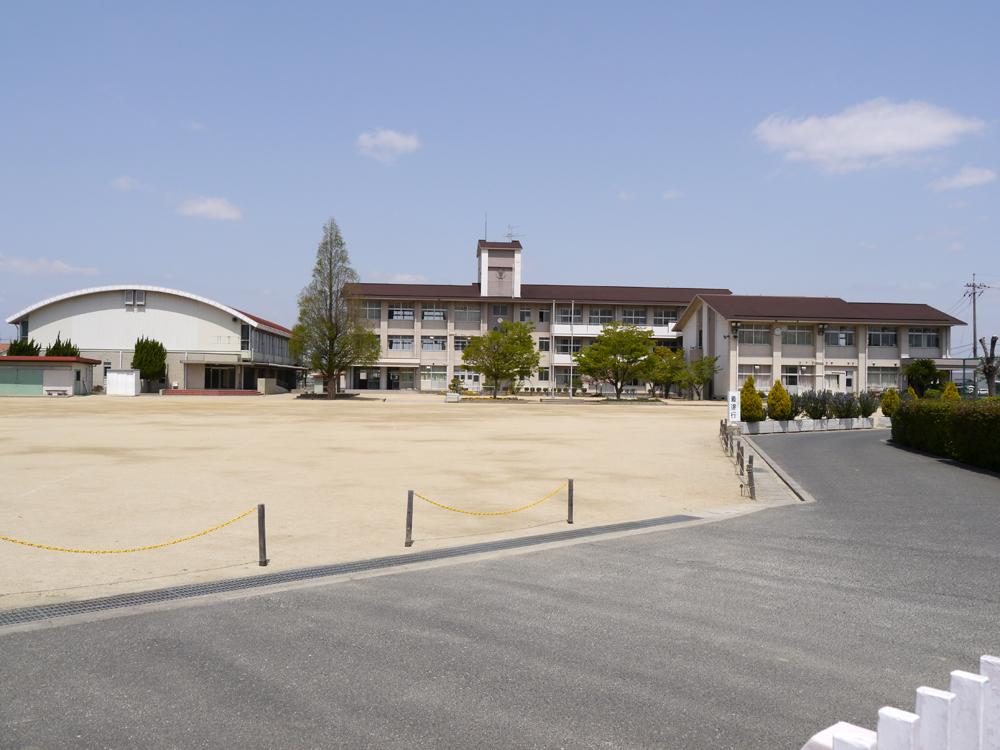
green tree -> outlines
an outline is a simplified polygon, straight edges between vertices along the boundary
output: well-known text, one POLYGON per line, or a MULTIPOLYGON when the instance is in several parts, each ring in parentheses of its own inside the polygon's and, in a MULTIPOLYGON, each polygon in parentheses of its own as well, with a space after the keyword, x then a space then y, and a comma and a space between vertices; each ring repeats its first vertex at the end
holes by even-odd
POLYGON ((45 356, 60 356, 79 357, 80 353, 79 348, 74 345, 70 339, 62 341, 59 333, 57 333, 57 337, 54 343, 47 347, 45 352, 45 356))
POLYGON ((335 221, 331 218, 324 226, 310 282, 300 293, 298 320, 292 331, 290 350, 293 356, 304 361, 328 382, 327 397, 334 398, 338 387, 339 375, 351 366, 373 367, 380 355, 380 343, 378 335, 366 328, 361 319, 357 302, 349 297, 349 285, 358 282, 358 275, 351 266, 345 242, 335 221))
POLYGON ((913 387, 919 397, 923 397, 926 391, 932 388, 938 390, 940 389, 941 374, 936 367, 931 359, 916 359, 903 370, 909 384, 913 387))
POLYGON ((671 386, 680 382, 686 363, 682 351, 660 346, 653 349, 653 362, 654 366, 651 380, 662 387, 664 399, 668 396, 671 386))
POLYGON ((901 403, 901 397, 895 388, 889 388, 882 393, 880 401, 880 405, 883 415, 887 417, 891 417, 901 403))
POLYGON ((998 375, 1000 372, 1000 358, 998 358, 997 351, 998 336, 994 335, 991 339, 989 348, 987 348, 985 336, 980 338, 983 354, 980 359, 979 370, 986 381, 988 396, 992 397, 996 395, 996 383, 998 375))
POLYGON ((133 356, 131 362, 131 368, 140 370, 140 380, 151 381, 158 381, 166 377, 166 350, 163 344, 155 339, 140 337, 135 343, 133 356))
POLYGON ((11 356, 39 356, 41 351, 41 346, 33 338, 28 340, 16 340, 11 342, 8 349, 7 354, 11 356))
POLYGON ((961 396, 954 382, 948 381, 945 386, 941 396, 942 401, 956 402, 961 400, 961 396))
POLYGON ((652 331, 615 322, 605 325, 592 344, 581 349, 574 357, 581 373, 597 381, 608 383, 614 389, 616 399, 620 399, 625 385, 634 380, 650 379, 655 372, 655 363, 652 357, 653 348, 652 331))
POLYGON ((703 389, 720 369, 717 363, 719 357, 709 356, 688 362, 680 375, 679 382, 682 388, 688 389, 696 399, 703 399, 703 389))
POLYGON ((770 419, 781 421, 786 421, 792 418, 792 404, 790 396, 780 380, 776 380, 769 393, 767 403, 767 412, 770 419))
POLYGON ((449 387, 449 391, 456 393, 462 393, 463 389, 463 383, 461 379, 456 374, 450 382, 449 387))
POLYGON ((465 369, 482 373, 487 387, 492 391, 492 398, 496 399, 504 382, 514 382, 531 376, 538 368, 540 357, 531 334, 532 326, 527 323, 503 321, 498 327, 482 336, 472 337, 463 353, 463 365, 465 369))
POLYGON ((744 383, 741 389, 740 402, 740 415, 742 421, 751 422, 758 422, 764 419, 763 402, 756 388, 754 378, 750 375, 744 383))

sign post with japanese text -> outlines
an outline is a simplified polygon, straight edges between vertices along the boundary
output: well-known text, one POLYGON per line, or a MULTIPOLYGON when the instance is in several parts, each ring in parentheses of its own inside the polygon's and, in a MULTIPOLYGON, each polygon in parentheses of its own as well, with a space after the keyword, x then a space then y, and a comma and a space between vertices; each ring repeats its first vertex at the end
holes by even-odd
POLYGON ((728 391, 728 420, 730 424, 738 423, 740 420, 740 392, 735 390, 728 391))

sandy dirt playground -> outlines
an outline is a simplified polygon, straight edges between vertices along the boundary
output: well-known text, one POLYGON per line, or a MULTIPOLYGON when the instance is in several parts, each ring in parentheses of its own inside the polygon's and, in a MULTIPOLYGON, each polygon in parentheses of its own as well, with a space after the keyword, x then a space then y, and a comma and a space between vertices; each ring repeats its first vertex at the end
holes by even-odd
MULTIPOLYGON (((86 549, 137 547, 166 541, 208 528, 262 502, 267 506, 269 568, 257 566, 257 526, 255 514, 205 537, 158 550, 130 554, 88 555, 53 552, 0 541, 0 609, 393 554, 403 553, 406 490, 411 489, 446 504, 473 510, 502 510, 530 503, 574 477, 576 527, 736 506, 742 502, 732 465, 717 447, 717 428, 725 405, 580 403, 574 404, 464 402, 446 405, 440 396, 389 394, 329 402, 280 397, 173 397, 38 399, 0 399, 0 534, 43 544, 86 549)), ((563 490, 546 502, 522 513, 495 517, 460 516, 416 500, 413 551, 565 529, 566 495, 563 490)))

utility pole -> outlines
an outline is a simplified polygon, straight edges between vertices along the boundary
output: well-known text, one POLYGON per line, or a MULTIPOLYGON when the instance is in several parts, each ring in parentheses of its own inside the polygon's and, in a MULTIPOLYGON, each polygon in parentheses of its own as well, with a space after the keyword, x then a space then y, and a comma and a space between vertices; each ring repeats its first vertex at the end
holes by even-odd
POLYGON ((962 296, 971 297, 972 307, 972 321, 973 329, 972 333, 973 345, 973 359, 978 358, 977 317, 977 307, 976 303, 977 297, 982 295, 983 291, 990 286, 986 284, 976 282, 976 273, 972 274, 972 282, 964 285, 967 290, 962 296))

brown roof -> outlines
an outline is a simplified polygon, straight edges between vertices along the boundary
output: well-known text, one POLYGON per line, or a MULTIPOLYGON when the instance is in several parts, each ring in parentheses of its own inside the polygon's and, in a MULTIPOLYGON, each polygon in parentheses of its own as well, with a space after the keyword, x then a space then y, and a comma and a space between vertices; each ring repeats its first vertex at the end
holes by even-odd
POLYGON ((8 350, 11 344, 7 343, 0 343, 0 355, 5 354, 8 350))
POLYGON ((242 314, 250 318, 256 322, 263 325, 286 333, 291 335, 292 331, 286 327, 276 323, 239 309, 233 308, 242 314))
POLYGON ((706 303, 728 320, 767 320, 853 322, 916 323, 947 325, 964 325, 963 321, 925 304, 849 302, 837 297, 810 297, 731 295, 699 295, 706 303))
POLYGON ((477 243, 477 250, 488 249, 494 249, 507 250, 522 249, 522 246, 519 240, 514 240, 510 242, 496 242, 480 239, 477 243))
POLYGON ((96 365, 101 364, 101 360, 81 357, 67 356, 39 356, 17 355, 5 355, 0 363, 5 364, 14 362, 31 363, 64 363, 68 364, 73 363, 96 365))
POLYGON ((374 298, 452 300, 523 302, 567 302, 574 301, 579 303, 600 302, 615 302, 640 304, 686 305, 698 294, 724 295, 730 292, 725 289, 611 286, 555 285, 521 284, 521 298, 484 298, 480 296, 480 285, 476 283, 463 285, 357 283, 350 286, 348 293, 359 297, 374 298))

